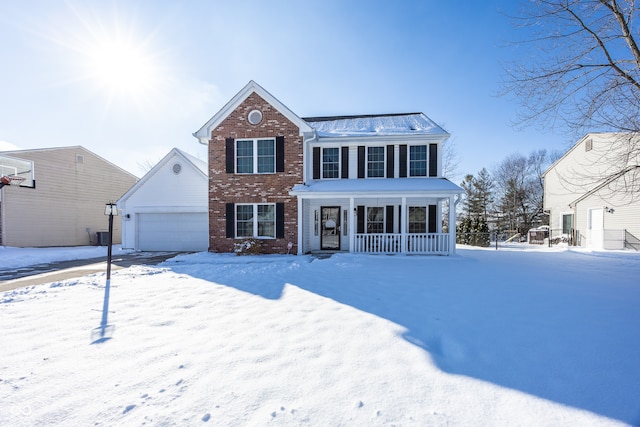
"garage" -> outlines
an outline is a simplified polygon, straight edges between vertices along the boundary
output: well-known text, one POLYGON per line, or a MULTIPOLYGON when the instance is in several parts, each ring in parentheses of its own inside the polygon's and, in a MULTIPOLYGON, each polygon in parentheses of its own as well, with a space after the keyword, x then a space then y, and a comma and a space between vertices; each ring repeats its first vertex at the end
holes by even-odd
POLYGON ((137 242, 136 249, 143 251, 206 251, 208 247, 208 214, 204 212, 196 212, 192 213, 136 213, 137 228, 137 242))

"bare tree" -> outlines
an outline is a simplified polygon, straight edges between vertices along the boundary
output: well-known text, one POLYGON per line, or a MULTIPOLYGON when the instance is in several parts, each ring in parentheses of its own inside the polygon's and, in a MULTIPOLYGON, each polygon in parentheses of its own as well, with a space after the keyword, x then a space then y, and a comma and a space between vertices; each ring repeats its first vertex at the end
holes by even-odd
MULTIPOLYGON (((540 124, 546 128, 559 128, 569 132, 574 138, 585 133, 596 131, 620 132, 621 136, 614 149, 618 153, 614 167, 598 179, 603 182, 631 168, 640 168, 640 145, 638 138, 629 138, 627 135, 640 133, 640 61, 639 34, 634 20, 640 17, 640 10, 633 0, 528 0, 523 5, 523 16, 514 18, 527 39, 515 44, 521 53, 517 59, 506 67, 505 93, 515 94, 523 106, 518 119, 518 125, 540 124)), ((632 185, 627 191, 638 189, 632 185)))
POLYGON ((459 169, 460 161, 460 156, 455 146, 455 141, 452 139, 448 139, 443 143, 442 154, 442 169, 443 176, 447 178, 452 181, 456 181, 460 173, 459 169))
POLYGON ((497 201, 498 227, 502 229, 514 230, 524 235, 531 228, 542 223, 546 218, 543 213, 543 186, 541 174, 549 163, 549 159, 546 150, 539 150, 531 153, 528 157, 520 154, 510 155, 501 162, 492 174, 497 191, 496 197, 497 201))

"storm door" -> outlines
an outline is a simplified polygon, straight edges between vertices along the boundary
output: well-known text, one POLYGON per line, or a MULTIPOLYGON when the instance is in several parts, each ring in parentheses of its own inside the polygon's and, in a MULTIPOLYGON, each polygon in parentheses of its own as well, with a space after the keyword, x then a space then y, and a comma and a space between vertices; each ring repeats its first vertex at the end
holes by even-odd
POLYGON ((340 250, 340 207, 321 207, 321 250, 340 250))

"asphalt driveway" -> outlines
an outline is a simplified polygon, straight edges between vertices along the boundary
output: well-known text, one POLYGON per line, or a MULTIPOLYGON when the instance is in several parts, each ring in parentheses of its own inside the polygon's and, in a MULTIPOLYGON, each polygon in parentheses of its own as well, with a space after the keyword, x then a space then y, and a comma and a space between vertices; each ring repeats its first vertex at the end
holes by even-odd
MULTIPOLYGON (((106 255, 105 257, 48 263, 9 269, 0 269, 0 292, 7 291, 22 287, 43 284, 87 275, 107 270, 106 255)), ((179 252, 135 252, 112 257, 112 271, 135 265, 156 265, 181 253, 179 252)))

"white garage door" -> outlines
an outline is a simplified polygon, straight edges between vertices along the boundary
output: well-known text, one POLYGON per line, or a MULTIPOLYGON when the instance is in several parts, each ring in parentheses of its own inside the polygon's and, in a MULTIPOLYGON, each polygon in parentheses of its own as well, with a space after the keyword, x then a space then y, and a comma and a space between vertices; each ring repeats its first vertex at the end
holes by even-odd
POLYGON ((204 251, 208 249, 208 213, 146 213, 137 215, 137 249, 144 251, 204 251))

